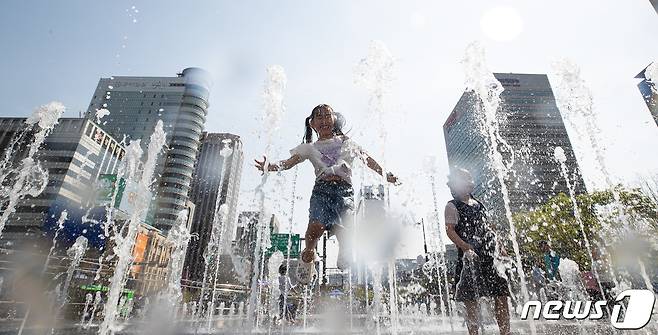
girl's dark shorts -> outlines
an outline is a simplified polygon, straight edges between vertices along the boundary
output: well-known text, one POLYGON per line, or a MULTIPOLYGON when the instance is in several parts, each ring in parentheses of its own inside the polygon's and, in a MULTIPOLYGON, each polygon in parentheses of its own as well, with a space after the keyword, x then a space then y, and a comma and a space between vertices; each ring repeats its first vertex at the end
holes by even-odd
POLYGON ((474 272, 464 268, 464 262, 460 251, 460 256, 456 266, 455 275, 455 301, 474 301, 481 297, 511 296, 510 295, 507 279, 499 275, 494 266, 494 258, 490 256, 479 256, 474 262, 474 272), (463 268, 465 274, 461 275, 463 268))
POLYGON ((335 181, 317 180, 313 189, 310 200, 309 213, 309 220, 317 220, 324 226, 325 230, 330 231, 335 224, 344 224, 349 218, 354 208, 353 189, 351 185, 345 181, 335 181))

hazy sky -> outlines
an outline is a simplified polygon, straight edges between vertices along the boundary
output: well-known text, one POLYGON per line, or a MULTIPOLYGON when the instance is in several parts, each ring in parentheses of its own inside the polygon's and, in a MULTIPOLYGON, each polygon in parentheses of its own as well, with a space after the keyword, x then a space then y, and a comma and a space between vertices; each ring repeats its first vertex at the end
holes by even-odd
MULTIPOLYGON (((386 150, 387 166, 406 181, 402 192, 415 194, 424 211, 431 211, 431 192, 426 178, 415 178, 426 155, 438 156, 441 169, 436 177, 440 208, 450 195, 444 186, 447 170, 442 125, 464 90, 461 60, 466 45, 479 39, 486 48, 489 67, 496 72, 549 73, 552 59, 568 56, 582 66, 582 73, 593 92, 596 112, 610 169, 614 179, 631 182, 639 175, 658 174, 658 160, 655 155, 658 131, 641 97, 633 77, 658 56, 658 16, 648 1, 559 0, 555 1, 248 1, 50 1, 4 0, 0 18, 2 54, 0 69, 6 79, 0 82, 2 116, 25 116, 36 106, 52 100, 62 101, 68 108, 67 117, 86 109, 99 78, 115 75, 170 76, 186 67, 197 66, 209 70, 214 79, 206 128, 213 132, 229 132, 241 135, 246 146, 242 201, 248 203, 258 177, 250 162, 264 150, 264 142, 253 136, 262 130, 262 93, 266 67, 276 63, 285 69, 288 79, 285 102, 287 107, 276 144, 284 151, 296 145, 301 139, 304 118, 318 103, 328 103, 346 115, 353 127, 353 137, 367 148, 376 142, 375 126, 366 117, 368 93, 354 84, 353 68, 366 54, 371 40, 382 40, 396 58, 396 81, 390 96, 386 150)), ((301 167, 295 211, 296 231, 303 232, 313 176, 309 165, 301 167)), ((408 229, 403 255, 414 256, 422 250, 419 229, 408 229)), ((578 153, 586 179, 593 166, 585 153, 578 153)))

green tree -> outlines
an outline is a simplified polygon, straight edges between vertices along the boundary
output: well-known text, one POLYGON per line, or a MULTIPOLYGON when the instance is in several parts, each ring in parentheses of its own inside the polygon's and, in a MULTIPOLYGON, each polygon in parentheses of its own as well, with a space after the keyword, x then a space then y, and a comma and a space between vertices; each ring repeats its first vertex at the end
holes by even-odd
POLYGON ((513 221, 518 232, 521 253, 527 264, 542 257, 542 253, 539 247, 539 240, 549 240, 554 250, 563 257, 567 257, 577 262, 582 269, 590 269, 590 259, 583 236, 583 231, 592 246, 602 244, 606 245, 629 230, 633 231, 648 241, 658 236, 658 206, 653 200, 639 189, 625 189, 619 186, 613 190, 601 191, 578 195, 576 201, 584 228, 583 230, 577 222, 572 201, 569 196, 561 193, 549 200, 543 205, 531 211, 516 213, 513 217, 513 221), (616 194, 619 201, 614 200, 616 194))

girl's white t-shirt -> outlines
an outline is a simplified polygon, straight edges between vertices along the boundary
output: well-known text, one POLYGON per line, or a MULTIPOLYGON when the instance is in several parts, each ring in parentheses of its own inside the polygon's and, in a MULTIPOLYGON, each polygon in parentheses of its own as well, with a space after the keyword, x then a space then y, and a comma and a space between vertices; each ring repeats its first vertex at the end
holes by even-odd
POLYGON ((358 144, 345 136, 334 136, 332 139, 320 140, 310 143, 303 143, 290 150, 290 155, 298 155, 303 161, 307 159, 312 163, 317 179, 322 176, 331 175, 335 175, 339 176, 347 182, 351 184, 352 165, 355 157, 357 157, 365 161, 367 154, 358 144))

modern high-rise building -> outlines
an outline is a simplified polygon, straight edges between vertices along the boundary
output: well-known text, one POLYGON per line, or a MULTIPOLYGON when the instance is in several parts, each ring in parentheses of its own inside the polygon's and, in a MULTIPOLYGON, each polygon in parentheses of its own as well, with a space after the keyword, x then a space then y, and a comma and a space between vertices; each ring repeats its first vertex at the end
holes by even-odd
POLYGON ((127 140, 141 140, 142 148, 146 151, 150 137, 159 119, 163 121, 167 139, 166 144, 166 152, 159 158, 155 173, 157 180, 155 194, 155 200, 152 204, 146 219, 148 223, 166 232, 174 224, 179 212, 184 209, 191 186, 191 182, 197 155, 200 137, 203 131, 207 115, 210 84, 209 74, 201 69, 188 67, 175 77, 135 77, 119 76, 107 78, 101 78, 92 98, 86 115, 88 119, 94 120, 98 110, 104 109, 110 112, 98 122, 102 127, 120 141, 125 136, 127 140))
POLYGON ((218 224, 225 224, 225 227, 216 227, 217 231, 223 231, 227 236, 223 237, 229 247, 235 233, 238 198, 243 162, 243 151, 241 139, 236 135, 225 133, 202 133, 201 144, 193 177, 190 199, 195 205, 196 214, 193 218, 190 231, 199 237, 190 241, 187 252, 185 266, 185 272, 189 280, 198 281, 203 280, 203 273, 205 265, 204 255, 208 246, 213 229, 213 223, 216 219, 218 224), (217 217, 219 209, 224 203, 226 205, 227 215, 223 222, 217 217))
MULTIPOLYGON (((48 184, 42 193, 35 198, 27 196, 18 203, 15 213, 11 216, 3 233, 3 241, 19 242, 41 235, 44 226, 53 225, 63 210, 67 210, 69 218, 66 222, 67 227, 75 227, 61 232, 60 236, 73 241, 77 235, 86 235, 93 244, 98 241, 98 232, 94 235, 93 227, 81 228, 79 224, 82 217, 88 209, 97 206, 99 188, 95 186, 99 180, 106 176, 116 175, 117 171, 125 153, 125 149, 119 142, 90 120, 79 118, 61 118, 37 153, 37 158, 48 172, 48 184)), ((21 138, 24 140, 12 144, 13 140, 19 138, 18 134, 25 129, 25 118, 0 118, 0 150, 4 155, 8 149, 13 150, 12 161, 17 164, 25 155, 29 144, 33 137, 29 135, 21 138)))
POLYGON ((638 83, 638 87, 656 124, 658 125, 658 86, 653 83, 648 81, 645 75, 647 68, 645 68, 634 78, 643 79, 638 83))
MULTIPOLYGON (((554 157, 554 148, 560 146, 564 151, 567 158, 566 165, 571 183, 574 187, 577 194, 586 192, 584 182, 577 163, 568 134, 559 111, 547 76, 543 74, 511 74, 496 73, 495 76, 504 88, 498 113, 501 137, 508 143, 514 155, 510 173, 506 180, 512 212, 530 210, 542 204, 559 193, 570 194, 559 166, 554 157)), ((487 136, 481 132, 483 114, 478 109, 481 103, 473 92, 465 92, 443 126, 449 166, 465 168, 470 171, 475 181, 474 195, 482 200, 489 211, 489 215, 504 229, 509 226, 505 216, 503 194, 488 154, 489 146, 487 136)), ((504 147, 499 146, 506 164, 511 164, 512 155, 504 147)))

